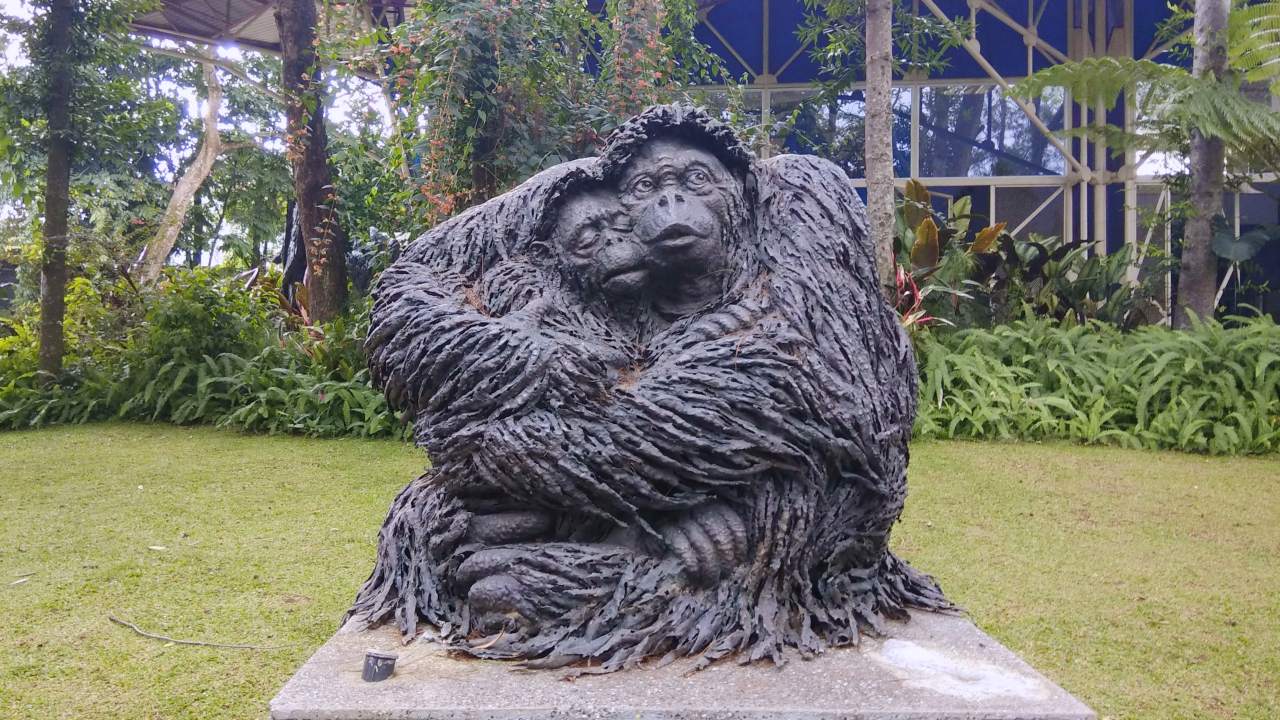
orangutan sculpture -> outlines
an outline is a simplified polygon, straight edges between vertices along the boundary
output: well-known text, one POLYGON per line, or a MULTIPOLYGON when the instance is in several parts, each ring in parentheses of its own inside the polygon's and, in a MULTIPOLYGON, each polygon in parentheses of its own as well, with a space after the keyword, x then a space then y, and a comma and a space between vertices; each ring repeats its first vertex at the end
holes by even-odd
POLYGON ((839 168, 818 158, 786 155, 758 162, 725 125, 689 106, 657 106, 615 130, 600 157, 564 163, 430 231, 412 244, 378 281, 368 345, 372 375, 394 406, 410 414, 433 467, 399 494, 380 533, 376 567, 356 598, 352 614, 371 625, 393 619, 408 639, 424 621, 449 645, 478 657, 518 659, 538 668, 580 664, 602 672, 685 655, 781 661, 787 647, 807 656, 853 641, 909 608, 949 608, 936 584, 888 552, 889 531, 903 507, 916 382, 913 354, 895 315, 880 294, 860 200, 839 168))

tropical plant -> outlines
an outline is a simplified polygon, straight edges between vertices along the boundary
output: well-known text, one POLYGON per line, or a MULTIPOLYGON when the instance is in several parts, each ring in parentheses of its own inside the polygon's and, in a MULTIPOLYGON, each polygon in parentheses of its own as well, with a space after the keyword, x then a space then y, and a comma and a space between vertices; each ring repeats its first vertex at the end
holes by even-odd
MULTIPOLYGON (((1102 139, 1116 152, 1134 148, 1145 157, 1158 152, 1188 158, 1189 192, 1177 292, 1172 314, 1175 326, 1185 327, 1191 315, 1207 316, 1214 313, 1218 262, 1213 252, 1213 219, 1221 210, 1225 169, 1243 173, 1280 170, 1280 115, 1270 110, 1266 88, 1259 99, 1245 83, 1270 83, 1271 94, 1280 88, 1280 2, 1252 2, 1225 0, 1201 0, 1194 4, 1194 13, 1178 5, 1162 32, 1182 42, 1193 40, 1194 62, 1191 71, 1179 65, 1125 57, 1096 57, 1045 68, 1017 85, 1015 93, 1035 98, 1047 87, 1064 87, 1073 97, 1112 108, 1122 94, 1134 101, 1133 121, 1123 126, 1087 124, 1070 132, 1081 136, 1102 139), (1192 20, 1194 36, 1188 35, 1186 25, 1192 20)), ((1185 50, 1176 41, 1174 57, 1185 57, 1185 50)))
POLYGON ((1188 332, 1148 326, 1128 333, 1098 322, 1069 326, 1045 320, 1020 321, 1008 326, 923 334, 917 342, 921 381, 920 409, 915 430, 919 437, 1032 440, 1057 438, 1090 443, 1220 454, 1262 453, 1280 451, 1280 330, 1270 318, 1234 319, 1228 324, 1196 321, 1188 332))
POLYGON ((352 315, 324 325, 293 327, 280 308, 274 279, 270 275, 247 287, 228 271, 172 269, 158 286, 123 300, 118 288, 95 289, 83 277, 73 281, 68 296, 68 357, 66 373, 50 386, 39 386, 36 371, 36 337, 31 316, 6 322, 11 334, 0 338, 0 428, 21 428, 60 423, 77 423, 116 417, 183 424, 206 423, 259 432, 402 437, 408 430, 369 382, 362 345, 367 328, 367 301, 352 315))
POLYGON ((969 196, 958 198, 943 212, 935 211, 929 190, 919 181, 910 180, 904 188, 896 216, 897 261, 917 288, 915 313, 941 323, 965 327, 997 325, 1024 318, 1045 317, 1079 323, 1097 319, 1126 329, 1160 318, 1155 283, 1167 263, 1155 255, 1144 258, 1144 272, 1131 277, 1136 260, 1128 246, 1108 255, 1092 254, 1083 243, 1065 243, 1054 237, 1015 238, 1001 222, 971 231, 975 220, 969 196))
MULTIPOLYGON (((332 436, 405 437, 411 429, 371 385, 363 349, 369 303, 362 300, 351 316, 320 326, 300 325, 281 311, 272 275, 249 287, 228 271, 170 269, 161 285, 134 295, 76 280, 68 296, 68 372, 47 388, 37 384, 34 323, 6 320, 11 332, 0 339, 0 429, 117 418, 184 424, 205 423, 248 431, 332 436)), ((1199 322, 1187 333, 1146 326, 1128 333, 1096 320, 1036 318, 988 329, 929 326, 926 294, 906 316, 916 344, 921 379, 918 436, 1038 440, 1051 438, 1209 453, 1257 453, 1280 451, 1280 327, 1267 318, 1199 322)), ((912 275, 901 269, 905 289, 912 275)))

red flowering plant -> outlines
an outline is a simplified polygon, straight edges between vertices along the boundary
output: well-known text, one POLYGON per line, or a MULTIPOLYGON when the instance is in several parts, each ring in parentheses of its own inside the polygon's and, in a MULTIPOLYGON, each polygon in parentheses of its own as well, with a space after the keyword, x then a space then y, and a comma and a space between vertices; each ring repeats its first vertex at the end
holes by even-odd
POLYGON ((895 308, 898 312, 901 324, 913 338, 918 332, 937 323, 953 325, 949 320, 931 315, 925 307, 924 298, 935 288, 929 287, 922 291, 912 274, 901 265, 895 265, 895 308))

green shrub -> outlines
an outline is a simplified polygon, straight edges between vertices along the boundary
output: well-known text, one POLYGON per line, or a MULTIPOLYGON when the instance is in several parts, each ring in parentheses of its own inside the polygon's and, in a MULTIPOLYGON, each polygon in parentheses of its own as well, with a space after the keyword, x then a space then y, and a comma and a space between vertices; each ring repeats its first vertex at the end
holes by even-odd
POLYGON ((1068 439, 1081 442, 1223 454, 1265 453, 1280 450, 1280 328, 1268 318, 1200 323, 1185 333, 1150 326, 1126 333, 1101 323, 1067 326, 1045 321, 1020 321, 1007 326, 921 335, 916 342, 921 375, 921 401, 915 434, 929 438, 1068 439))
POLYGON ((144 322, 132 342, 134 355, 143 358, 182 360, 227 352, 245 354, 263 346, 272 329, 272 318, 279 305, 270 294, 256 286, 242 287, 234 276, 205 269, 185 270, 170 268, 157 290, 147 303, 144 322))
MULTIPOLYGON (((76 289, 69 304, 67 373, 55 385, 42 387, 36 382, 34 321, 9 321, 11 335, 0 339, 0 428, 18 428, 119 417, 178 423, 208 423, 247 431, 325 436, 405 437, 409 429, 370 385, 362 345, 367 328, 368 300, 348 316, 321 327, 291 327, 270 286, 247 289, 230 276, 180 270, 156 290, 119 309, 120 293, 76 289), (134 318, 133 327, 123 327, 121 316, 134 318)), ((1203 322, 1185 333, 1150 326, 1127 332, 1097 321, 1059 320, 1028 320, 986 329, 920 331, 916 338, 921 381, 916 436, 925 438, 1050 439, 1218 454, 1280 452, 1280 328, 1269 318, 1203 322)))
POLYGON ((244 287, 233 276, 202 270, 173 270, 156 290, 136 299, 139 307, 98 315, 80 311, 80 305, 95 306, 82 298, 68 304, 69 349, 64 376, 54 385, 40 386, 35 370, 36 336, 33 317, 10 323, 13 334, 0 340, 0 428, 23 428, 117 417, 184 424, 207 423, 256 432, 297 433, 318 436, 404 437, 408 429, 369 383, 362 347, 367 327, 367 305, 326 326, 290 328, 270 287, 244 287), (103 320, 130 312, 138 319, 129 329, 104 328, 103 320))
POLYGON ((908 180, 896 210, 895 241, 896 261, 899 268, 897 305, 910 331, 935 323, 964 327, 991 327, 1023 319, 1046 318, 1079 323, 1096 320, 1127 329, 1151 322, 1159 313, 1157 283, 1172 261, 1158 252, 1148 253, 1143 260, 1144 271, 1135 282, 1127 277, 1136 259, 1130 246, 1108 254, 1091 253, 1087 242, 1065 242, 1055 237, 1014 237, 1002 222, 978 229, 970 197, 957 198, 943 214, 933 209, 930 191, 918 180, 908 180))
POLYGON ((228 273, 204 269, 188 270, 169 268, 158 288, 144 299, 143 322, 133 328, 119 360, 120 365, 111 403, 122 417, 151 420, 196 421, 179 419, 178 405, 197 393, 198 373, 206 357, 216 357, 223 354, 250 355, 271 342, 281 318, 275 301, 270 293, 256 287, 245 287, 228 273))

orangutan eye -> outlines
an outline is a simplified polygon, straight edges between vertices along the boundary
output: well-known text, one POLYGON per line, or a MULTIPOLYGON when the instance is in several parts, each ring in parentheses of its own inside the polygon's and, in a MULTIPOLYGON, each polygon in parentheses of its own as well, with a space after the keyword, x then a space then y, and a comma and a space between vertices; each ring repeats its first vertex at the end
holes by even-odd
POLYGON ((685 176, 685 181, 688 186, 695 188, 702 187, 711 182, 711 178, 709 173, 702 169, 696 168, 689 171, 685 176))
POLYGON ((575 250, 576 254, 585 255, 589 255, 595 251, 600 244, 604 234, 599 229, 591 228, 580 235, 577 241, 575 250))
POLYGON ((633 181, 631 188, 632 192, 643 194, 651 193, 656 187, 653 179, 647 176, 642 176, 633 181))

